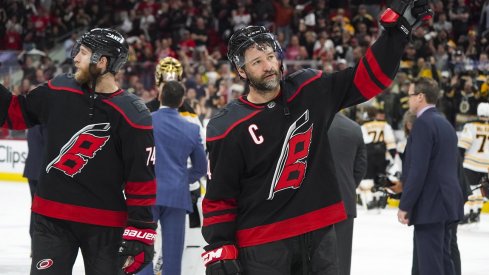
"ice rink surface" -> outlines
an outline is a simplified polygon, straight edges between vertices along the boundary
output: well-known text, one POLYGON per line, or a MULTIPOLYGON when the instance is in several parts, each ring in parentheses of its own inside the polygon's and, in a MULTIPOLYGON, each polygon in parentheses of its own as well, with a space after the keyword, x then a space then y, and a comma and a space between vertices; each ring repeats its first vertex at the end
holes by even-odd
MULTIPOLYGON (((403 226, 397 222, 397 209, 385 209, 380 212, 359 209, 358 216, 355 222, 352 263, 352 275, 385 275, 389 274, 404 275, 410 275, 412 256, 412 227, 403 226)), ((30 241, 28 230, 30 207, 30 198, 27 184, 21 183, 0 182, 0 275, 24 275, 29 274, 30 266, 30 241)), ((462 265, 462 275, 488 275, 489 249, 489 215, 483 213, 480 223, 460 226, 458 234, 462 265)), ((198 229, 193 229, 188 231, 186 243, 187 247, 184 253, 182 275, 201 275, 205 274, 203 265, 200 259, 200 255, 204 242, 198 229)), ((80 253, 72 273, 76 275, 84 274, 83 264, 80 253)))

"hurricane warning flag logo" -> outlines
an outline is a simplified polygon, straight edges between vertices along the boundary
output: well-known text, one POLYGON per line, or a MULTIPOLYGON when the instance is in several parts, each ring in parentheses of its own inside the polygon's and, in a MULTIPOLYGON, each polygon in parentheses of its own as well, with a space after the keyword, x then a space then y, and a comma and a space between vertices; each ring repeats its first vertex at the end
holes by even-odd
POLYGON ((98 151, 102 149, 111 136, 107 132, 110 128, 110 123, 100 123, 98 124, 92 124, 85 127, 72 136, 68 142, 61 148, 60 153, 56 158, 47 165, 46 170, 48 174, 51 168, 55 168, 63 172, 67 175, 72 177, 81 171, 88 161, 93 158, 98 151))

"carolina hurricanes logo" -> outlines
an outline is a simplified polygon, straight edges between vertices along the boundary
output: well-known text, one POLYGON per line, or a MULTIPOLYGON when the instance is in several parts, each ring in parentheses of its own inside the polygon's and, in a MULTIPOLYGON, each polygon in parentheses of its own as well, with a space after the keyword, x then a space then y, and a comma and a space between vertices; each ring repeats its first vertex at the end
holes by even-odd
POLYGON ((307 159, 309 152, 311 141, 313 127, 312 123, 308 130, 299 133, 300 128, 309 121, 309 112, 307 109, 306 112, 293 123, 289 128, 285 139, 282 148, 278 163, 277 164, 272 183, 269 195, 268 200, 272 200, 275 194, 280 191, 291 188, 296 189, 300 188, 304 178, 307 166, 307 159))
POLYGON ((36 267, 38 270, 42 270, 47 269, 53 265, 53 260, 51 259, 44 259, 37 262, 36 267))
POLYGON ((94 157, 97 151, 101 150, 111 136, 107 135, 102 135, 107 133, 110 128, 110 123, 101 123, 99 124, 93 124, 85 127, 79 131, 61 148, 60 153, 54 160, 50 162, 46 168, 46 172, 49 173, 50 169, 53 167, 63 172, 67 175, 72 177, 81 171, 88 161, 90 159, 94 157), (93 133, 99 133, 96 135, 93 133))

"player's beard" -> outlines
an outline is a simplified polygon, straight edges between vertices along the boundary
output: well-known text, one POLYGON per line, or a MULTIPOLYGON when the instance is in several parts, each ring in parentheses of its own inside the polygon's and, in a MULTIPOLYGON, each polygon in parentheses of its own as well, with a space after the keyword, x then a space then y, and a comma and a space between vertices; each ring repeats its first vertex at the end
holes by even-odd
POLYGON ((77 71, 76 71, 74 76, 77 83, 81 84, 79 85, 85 84, 91 81, 93 76, 93 75, 97 75, 101 73, 101 70, 94 68, 91 69, 95 70, 95 74, 90 74, 89 69, 91 67, 86 67, 88 68, 77 68, 77 71))
POLYGON ((268 72, 263 75, 264 76, 257 77, 250 75, 247 76, 251 86, 253 86, 257 91, 258 92, 262 93, 266 93, 275 91, 280 84, 281 73, 277 70, 272 69, 268 72), (273 75, 273 78, 268 76, 273 75))
POLYGON ((77 83, 82 84, 83 84, 87 83, 90 79, 90 75, 88 70, 88 66, 87 68, 77 68, 77 69, 74 76, 77 83))

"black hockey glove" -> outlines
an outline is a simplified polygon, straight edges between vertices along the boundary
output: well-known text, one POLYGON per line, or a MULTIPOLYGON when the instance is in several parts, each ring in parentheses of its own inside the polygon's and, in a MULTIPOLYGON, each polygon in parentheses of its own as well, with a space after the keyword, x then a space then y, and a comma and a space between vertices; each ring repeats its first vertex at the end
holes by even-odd
POLYGON ((391 28, 395 27, 400 29, 406 36, 411 37, 411 31, 419 26, 422 22, 427 21, 432 18, 433 12, 429 5, 428 0, 396 0, 391 2, 391 6, 387 8, 380 18, 380 22, 385 29, 391 28))
POLYGON ((189 189, 191 197, 191 200, 192 204, 196 204, 201 195, 201 186, 200 181, 197 181, 197 182, 190 184, 190 189, 189 189))
POLYGON ((199 214, 198 204, 198 200, 201 196, 201 186, 200 181, 198 181, 190 185, 190 192, 193 211, 192 213, 189 213, 189 227, 192 228, 197 228, 201 227, 200 212, 199 214))
POLYGON ((133 274, 138 272, 153 260, 154 252, 154 244, 156 237, 155 227, 142 229, 131 226, 125 228, 123 235, 123 240, 119 249, 120 258, 123 271, 127 274, 133 274))
POLYGON ((206 275, 239 275, 243 273, 239 260, 237 259, 238 253, 237 248, 233 245, 224 245, 224 246, 217 248, 213 250, 204 252, 202 255, 203 260, 206 267, 206 275))

